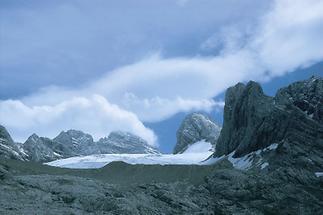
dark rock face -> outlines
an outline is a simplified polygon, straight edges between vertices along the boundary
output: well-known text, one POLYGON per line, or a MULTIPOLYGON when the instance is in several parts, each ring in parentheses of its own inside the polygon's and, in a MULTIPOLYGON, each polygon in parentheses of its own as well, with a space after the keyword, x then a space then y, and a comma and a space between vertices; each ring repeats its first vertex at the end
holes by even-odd
POLYGON ((288 167, 281 168, 281 167, 269 172, 247 172, 226 168, 216 170, 213 175, 207 178, 206 187, 212 200, 212 207, 215 214, 321 214, 323 211, 323 205, 322 184, 323 180, 317 177, 310 170, 288 167))
POLYGON ((10 135, 6 129, 6 128, 0 125, 0 157, 8 158, 13 159, 23 160, 25 159, 24 155, 20 152, 18 145, 13 141, 10 135))
POLYGON ((174 154, 180 153, 184 152, 191 144, 203 140, 212 143, 214 146, 216 142, 220 133, 221 127, 211 120, 205 115, 197 113, 192 113, 187 116, 183 121, 177 133, 177 141, 176 145, 174 149, 174 154))
POLYGON ((115 131, 117 132, 111 132, 108 137, 109 138, 101 138, 97 143, 97 145, 101 154, 121 154, 125 153, 132 154, 155 154, 160 152, 157 149, 150 145, 143 139, 138 136, 132 134, 128 132, 115 131))
POLYGON ((224 121, 223 128, 217 143, 215 155, 220 156, 235 151, 234 157, 239 157, 259 149, 263 149, 273 143, 278 143, 283 141, 304 143, 307 142, 315 143, 321 140, 323 132, 322 117, 322 108, 323 92, 322 88, 323 82, 323 78, 312 78, 305 81, 295 83, 287 87, 280 90, 274 98, 264 95, 260 85, 254 82, 250 82, 246 85, 240 84, 228 89, 226 96, 226 104, 224 110, 224 121))
POLYGON ((276 94, 275 99, 278 103, 287 105, 289 104, 293 105, 297 107, 305 113, 311 118, 320 123, 323 124, 323 83, 322 78, 311 77, 308 81, 298 82, 292 84, 285 88, 280 89, 276 94))

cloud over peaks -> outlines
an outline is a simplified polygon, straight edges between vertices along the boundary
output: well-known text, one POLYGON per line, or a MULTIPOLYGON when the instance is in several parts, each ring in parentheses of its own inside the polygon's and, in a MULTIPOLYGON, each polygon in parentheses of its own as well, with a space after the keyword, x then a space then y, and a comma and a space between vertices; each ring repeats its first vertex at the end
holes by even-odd
POLYGON ((94 95, 88 98, 82 97, 75 97, 54 105, 30 106, 26 105, 20 101, 15 100, 0 101, 0 115, 1 121, 18 141, 24 141, 30 134, 35 133, 42 136, 55 137, 61 130, 76 129, 92 134, 95 139, 106 136, 112 131, 119 130, 128 131, 142 137, 149 142, 149 144, 157 146, 157 139, 154 133, 140 122, 136 115, 120 108, 116 105, 110 103, 103 97, 98 95, 94 95))
POLYGON ((212 49, 218 47, 222 47, 218 55, 196 55, 192 57, 165 57, 156 50, 154 54, 134 63, 111 70, 81 87, 67 90, 59 87, 50 88, 15 101, 0 101, 0 113, 1 123, 9 127, 12 131, 17 130, 17 137, 34 130, 43 133, 50 133, 59 129, 77 128, 99 136, 113 130, 119 129, 131 131, 146 139, 150 142, 155 142, 155 136, 149 129, 145 128, 141 122, 154 122, 163 120, 179 112, 194 110, 202 110, 207 111, 222 104, 213 101, 214 97, 221 93, 228 87, 240 81, 254 80, 259 81, 267 81, 274 77, 283 75, 301 67, 306 67, 323 60, 323 2, 319 0, 277 0, 272 3, 271 9, 263 16, 248 25, 247 30, 233 25, 220 30, 221 34, 217 36, 218 32, 214 32, 199 46, 203 49, 212 49), (19 125, 19 119, 23 119, 23 125, 19 125), (93 93, 101 96, 92 97, 93 93))

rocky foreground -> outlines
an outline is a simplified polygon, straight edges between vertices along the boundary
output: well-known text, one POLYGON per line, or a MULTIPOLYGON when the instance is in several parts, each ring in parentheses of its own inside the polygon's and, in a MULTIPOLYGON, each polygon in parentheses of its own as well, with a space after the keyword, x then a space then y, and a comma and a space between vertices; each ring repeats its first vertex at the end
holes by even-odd
POLYGON ((239 84, 227 90, 223 128, 217 141, 215 154, 207 161, 213 165, 193 166, 130 165, 122 163, 112 163, 100 169, 94 170, 71 170, 45 166, 35 163, 4 159, 0 160, 0 214, 323 214, 323 79, 313 77, 305 81, 298 82, 280 90, 274 98, 264 95, 259 84, 250 81, 247 85, 239 84))

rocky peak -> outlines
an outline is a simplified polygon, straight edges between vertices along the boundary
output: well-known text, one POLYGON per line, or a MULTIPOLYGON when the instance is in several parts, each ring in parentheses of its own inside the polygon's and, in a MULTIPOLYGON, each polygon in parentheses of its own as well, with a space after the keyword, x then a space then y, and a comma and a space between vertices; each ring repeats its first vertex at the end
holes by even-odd
POLYGON ((143 139, 140 137, 128 132, 118 131, 114 131, 109 134, 108 139, 115 142, 117 144, 121 144, 125 142, 129 142, 137 144, 141 144, 148 145, 147 141, 143 139))
POLYGON ((93 139, 92 136, 81 131, 71 129, 71 130, 66 131, 62 131, 58 136, 54 138, 55 141, 60 142, 66 144, 77 145, 93 143, 93 139))
POLYGON ((11 137, 10 135, 4 126, 0 125, 0 143, 3 144, 8 145, 12 145, 14 142, 11 137))
POLYGON ((37 162, 45 162, 50 161, 61 158, 62 156, 53 149, 56 144, 54 141, 48 138, 43 137, 39 137, 38 135, 34 133, 28 138, 22 146, 22 151, 28 155, 28 159, 37 162))
POLYGON ((185 151, 190 145, 202 140, 209 142, 214 145, 216 142, 220 132, 221 127, 215 123, 207 116, 203 114, 197 113, 192 113, 185 117, 177 132, 177 141, 176 145, 174 149, 174 154, 181 153, 185 151))
POLYGON ((138 136, 128 132, 118 131, 114 131, 109 134, 108 138, 101 138, 97 143, 97 144, 100 148, 101 153, 111 154, 112 153, 116 153, 121 154, 119 153, 138 154, 145 154, 147 153, 150 154, 152 153, 155 154, 160 152, 154 147, 150 145, 149 145, 147 141, 138 136))
POLYGON ((30 142, 37 143, 40 139, 40 138, 37 134, 33 133, 30 137, 27 137, 29 138, 25 141, 29 143, 30 142))
POLYGON ((6 129, 5 127, 0 125, 0 158, 8 158, 20 160, 24 160, 25 159, 24 155, 20 152, 18 145, 14 142, 9 133, 6 129))
POLYGON ((308 80, 294 83, 285 88, 280 89, 274 98, 264 95, 260 85, 254 82, 249 82, 247 85, 239 84, 227 90, 224 111, 224 121, 222 130, 216 146, 216 155, 219 156, 228 154, 234 151, 234 157, 239 157, 259 149, 263 149, 274 143, 278 143, 285 140, 301 142, 317 141, 317 134, 321 133, 322 123, 320 125, 322 114, 322 103, 323 95, 322 86, 323 82, 322 78, 312 78, 308 80))
POLYGON ((312 76, 310 79, 303 81, 296 82, 292 84, 287 87, 280 89, 277 93, 275 97, 275 101, 280 104, 284 105, 288 105, 288 104, 296 106, 309 116, 318 122, 323 123, 323 78, 319 77, 312 76))

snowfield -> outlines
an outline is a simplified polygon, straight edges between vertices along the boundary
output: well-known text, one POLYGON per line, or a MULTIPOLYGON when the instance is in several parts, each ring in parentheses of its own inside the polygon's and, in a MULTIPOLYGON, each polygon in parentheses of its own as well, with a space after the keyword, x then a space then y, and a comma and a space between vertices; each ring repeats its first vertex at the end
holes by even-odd
POLYGON ((125 162, 129 164, 143 164, 150 165, 154 164, 167 165, 181 165, 200 164, 210 156, 213 154, 212 147, 210 143, 204 141, 200 141, 196 143, 191 145, 184 153, 180 154, 101 154, 86 156, 80 156, 57 160, 45 164, 52 166, 70 168, 86 169, 93 168, 100 168, 114 161, 121 161, 125 162))
MULTIPOLYGON (((210 157, 215 152, 211 144, 203 140, 193 144, 186 149, 184 153, 180 154, 101 154, 86 156, 81 156, 58 160, 47 163, 47 165, 59 167, 83 169, 100 168, 114 161, 122 161, 129 164, 139 164, 152 165, 156 164, 163 165, 190 165, 194 164, 199 165, 211 165, 223 159, 228 159, 228 161, 232 163, 233 167, 240 170, 247 170, 251 168, 254 162, 254 157, 259 155, 264 152, 275 150, 278 146, 277 142, 265 148, 255 151, 238 158, 233 157, 235 151, 225 156, 217 157, 210 157)), ((257 164, 262 170, 269 166, 269 162, 264 162, 261 157, 257 164)), ((315 175, 320 178, 323 174, 319 172, 315 175)))

